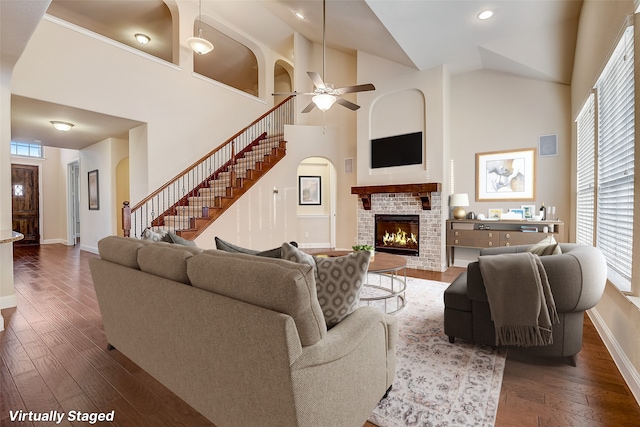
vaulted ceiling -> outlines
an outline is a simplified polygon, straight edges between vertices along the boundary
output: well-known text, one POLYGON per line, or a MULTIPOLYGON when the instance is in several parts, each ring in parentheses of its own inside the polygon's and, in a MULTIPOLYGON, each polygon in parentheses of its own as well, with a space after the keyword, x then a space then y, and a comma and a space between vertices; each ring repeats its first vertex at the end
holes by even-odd
MULTIPOLYGON (((363 51, 422 71, 444 63, 453 75, 479 69, 490 69, 563 84, 570 84, 578 19, 582 0, 327 0, 326 5, 326 40, 329 47, 347 52, 363 51), (482 21, 477 18, 478 13, 490 7, 495 14, 490 20, 482 21)), ((292 35, 296 31, 315 43, 322 44, 322 0, 203 0, 202 7, 205 22, 218 19, 266 45, 287 58, 292 59, 292 35), (296 12, 301 13, 306 19, 297 18, 296 12)), ((152 54, 171 61, 171 49, 165 45, 171 34, 166 22, 170 19, 162 0, 53 0, 49 8, 50 13, 126 44, 135 45, 131 35, 142 31, 158 43, 143 48, 152 54)), ((3 27, 2 60, 24 48, 28 34, 21 36, 20 19, 41 14, 42 4, 47 4, 48 0, 32 0, 28 2, 3 2, 2 23, 11 22, 12 40, 7 43, 7 29, 3 27), (4 3, 25 3, 14 11, 4 3), (12 13, 13 18, 5 14, 5 9, 12 13)), ((29 111, 41 111, 49 117, 54 105, 28 105, 38 101, 14 97, 16 109, 13 113, 12 133, 28 139, 30 131, 27 118, 21 116, 29 111)), ((79 136, 75 143, 70 134, 65 135, 65 142, 55 143, 56 134, 37 137, 47 145, 81 147, 97 142, 103 134, 79 136)), ((92 118, 94 128, 102 126, 104 132, 121 134, 123 126, 133 126, 137 123, 97 117, 92 118)), ((169 5, 187 0, 166 0, 169 5)), ((91 113, 79 111, 87 120, 91 113)))

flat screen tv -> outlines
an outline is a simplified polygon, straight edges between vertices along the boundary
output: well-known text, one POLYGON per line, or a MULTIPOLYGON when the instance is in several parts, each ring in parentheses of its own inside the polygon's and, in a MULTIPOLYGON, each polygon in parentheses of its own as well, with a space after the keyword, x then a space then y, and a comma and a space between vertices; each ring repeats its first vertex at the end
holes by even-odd
POLYGON ((421 164, 423 160, 423 143, 422 132, 411 133, 381 138, 371 140, 371 168, 380 168, 421 164))

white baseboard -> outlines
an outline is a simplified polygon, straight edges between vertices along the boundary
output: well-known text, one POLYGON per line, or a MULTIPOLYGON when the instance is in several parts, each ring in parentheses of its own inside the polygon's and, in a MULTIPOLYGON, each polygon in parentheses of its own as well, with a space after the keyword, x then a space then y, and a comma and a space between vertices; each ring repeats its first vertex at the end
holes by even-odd
POLYGON ((84 245, 82 245, 81 244, 80 249, 91 253, 98 254, 99 254, 98 248, 84 245))
POLYGON ((640 375, 626 355, 609 329, 602 318, 597 311, 593 309, 588 309, 587 313, 612 357, 621 374, 626 382, 639 405, 640 405, 640 375))
POLYGON ((301 248, 331 248, 330 243, 305 243, 297 242, 300 249, 301 248))
POLYGON ((17 306, 17 298, 15 294, 12 295, 0 297, 0 309, 12 308, 17 306))
POLYGON ((65 239, 46 239, 41 242, 41 244, 47 245, 50 244, 61 244, 68 245, 68 241, 65 239))

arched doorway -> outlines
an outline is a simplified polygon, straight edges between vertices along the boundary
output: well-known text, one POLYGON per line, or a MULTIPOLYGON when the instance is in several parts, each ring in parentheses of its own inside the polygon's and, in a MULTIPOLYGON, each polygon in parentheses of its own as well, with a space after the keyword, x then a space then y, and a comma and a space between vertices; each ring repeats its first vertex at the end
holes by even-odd
MULTIPOLYGON (((274 66, 274 92, 279 93, 287 93, 293 91, 293 86, 292 77, 293 69, 291 65, 281 60, 277 60, 274 66)), ((278 104, 288 97, 285 95, 274 95, 274 105, 278 104)))
POLYGON ((336 192, 337 176, 336 169, 330 161, 321 157, 309 157, 300 162, 297 169, 298 204, 297 209, 297 230, 296 235, 301 248, 334 248, 336 244, 335 225, 336 213, 336 192))

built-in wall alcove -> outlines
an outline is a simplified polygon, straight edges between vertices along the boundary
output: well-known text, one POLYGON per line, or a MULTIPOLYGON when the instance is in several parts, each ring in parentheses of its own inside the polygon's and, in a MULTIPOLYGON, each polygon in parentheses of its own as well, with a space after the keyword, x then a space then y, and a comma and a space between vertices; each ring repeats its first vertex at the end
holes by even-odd
POLYGON ((138 50, 149 54, 168 62, 178 64, 177 33, 174 28, 174 18, 177 22, 177 8, 172 0, 170 6, 162 0, 150 0, 140 1, 122 0, 100 1, 80 1, 52 0, 47 10, 47 14, 65 21, 138 50), (136 37, 137 33, 148 36, 149 41, 144 44, 140 43, 136 37))
POLYGON ((296 240, 301 248, 326 248, 335 247, 336 180, 336 170, 333 164, 325 158, 317 157, 309 157, 300 162, 297 169, 297 209, 296 214, 297 225, 296 240))
MULTIPOLYGON (((274 93, 288 93, 293 91, 293 67, 288 63, 281 60, 277 60, 274 65, 274 93)), ((286 95, 274 95, 274 105, 278 104, 288 97, 286 95)))
POLYGON ((194 34, 201 27, 203 31, 203 37, 210 41, 214 46, 214 51, 204 55, 193 54, 194 66, 194 72, 201 75, 254 96, 259 97, 259 67, 258 60, 254 52, 242 43, 204 22, 198 20, 194 21, 194 34))

